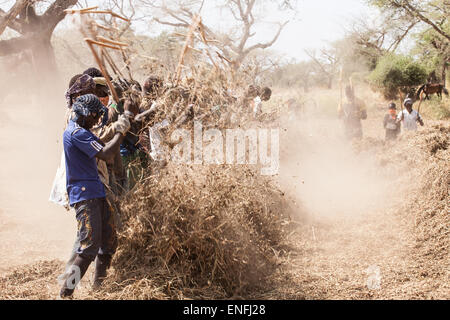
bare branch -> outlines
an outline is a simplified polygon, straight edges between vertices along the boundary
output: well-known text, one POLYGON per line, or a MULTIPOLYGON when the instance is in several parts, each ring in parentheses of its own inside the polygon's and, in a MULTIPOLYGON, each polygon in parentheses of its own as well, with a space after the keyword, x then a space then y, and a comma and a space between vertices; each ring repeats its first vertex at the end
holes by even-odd
POLYGON ((433 29, 446 38, 450 41, 450 35, 445 32, 442 28, 440 28, 433 22, 428 18, 423 15, 418 9, 409 3, 409 1, 405 0, 395 1, 395 0, 391 3, 398 8, 402 8, 408 12, 411 16, 416 17, 425 23, 431 26, 433 29))
POLYGON ((286 22, 280 25, 278 30, 276 34, 270 42, 264 43, 259 43, 252 46, 243 51, 243 52, 248 54, 251 51, 257 49, 265 49, 271 46, 276 42, 280 35, 282 31, 289 21, 286 21, 286 22))
MULTIPOLYGON (((10 18, 8 23, 7 26, 8 27, 15 31, 19 33, 22 33, 23 31, 22 23, 17 19, 15 18, 10 18)), ((2 19, 7 19, 7 14, 4 10, 0 9, 0 21, 2 21, 2 19)))
POLYGON ((16 2, 15 3, 11 9, 4 16, 0 16, 0 35, 2 34, 6 27, 10 24, 11 20, 15 19, 18 14, 25 8, 29 1, 27 0, 20 0, 16 2))

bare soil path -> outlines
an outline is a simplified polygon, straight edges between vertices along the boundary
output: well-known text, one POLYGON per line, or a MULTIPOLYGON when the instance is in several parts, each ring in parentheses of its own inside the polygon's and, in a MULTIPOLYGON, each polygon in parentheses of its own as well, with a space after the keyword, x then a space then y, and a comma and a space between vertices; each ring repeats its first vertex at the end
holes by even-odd
POLYGON ((56 259, 64 259, 69 253, 75 237, 75 220, 72 214, 66 212, 63 208, 53 204, 48 201, 51 186, 61 152, 59 137, 62 133, 63 109, 53 112, 48 112, 49 106, 36 104, 32 105, 15 101, 12 105, 5 100, 0 107, 3 119, 0 125, 0 252, 0 275, 17 266, 43 260, 56 259))
MULTIPOLYGON (((403 162, 391 163, 398 159, 383 159, 384 154, 377 154, 376 150, 386 148, 380 134, 380 111, 370 115, 368 120, 364 123, 366 151, 358 153, 338 137, 339 129, 334 130, 329 121, 317 122, 312 126, 305 125, 301 130, 297 129, 297 147, 287 148, 291 151, 285 157, 281 178, 287 185, 286 190, 294 190, 298 198, 305 206, 308 218, 300 224, 299 231, 293 240, 299 251, 289 258, 285 268, 280 274, 281 285, 275 290, 280 298, 309 299, 450 299, 450 280, 449 261, 433 260, 433 255, 425 256, 420 249, 421 243, 417 242, 415 212, 408 212, 410 202, 415 201, 414 194, 419 191, 427 177, 422 177, 416 167, 406 170, 403 162)), ((408 162, 408 153, 401 156, 408 162)), ((388 148, 395 148, 395 144, 387 144, 388 148)))

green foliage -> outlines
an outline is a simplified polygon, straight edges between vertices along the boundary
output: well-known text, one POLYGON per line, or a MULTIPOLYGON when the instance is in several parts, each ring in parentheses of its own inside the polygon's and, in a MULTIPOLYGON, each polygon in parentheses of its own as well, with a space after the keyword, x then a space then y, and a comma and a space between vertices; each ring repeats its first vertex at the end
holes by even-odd
POLYGON ((428 73, 426 68, 421 64, 409 56, 396 55, 392 54, 388 54, 380 59, 375 69, 369 76, 369 81, 383 90, 384 96, 388 99, 396 99, 399 89, 408 88, 420 85, 426 82, 428 73))
MULTIPOLYGON (((438 81, 443 81, 442 76, 443 68, 448 68, 450 59, 450 44, 448 40, 438 33, 433 28, 429 28, 416 35, 417 40, 413 53, 418 55, 426 66, 430 73, 434 71, 436 74, 438 81)), ((442 29, 449 33, 450 33, 450 23, 447 22, 442 25, 442 29)))

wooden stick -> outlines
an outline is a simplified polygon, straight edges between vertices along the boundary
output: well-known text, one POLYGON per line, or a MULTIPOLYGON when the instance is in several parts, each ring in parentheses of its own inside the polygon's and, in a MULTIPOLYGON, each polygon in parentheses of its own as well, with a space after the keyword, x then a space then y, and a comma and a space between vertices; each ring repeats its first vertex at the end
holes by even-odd
POLYGON ((184 58, 189 48, 189 45, 192 41, 195 29, 196 29, 201 22, 201 18, 199 15, 195 15, 193 19, 193 21, 190 26, 186 38, 186 40, 181 52, 178 65, 176 71, 176 76, 175 80, 176 85, 178 85, 181 74, 181 67, 184 63, 184 58))
POLYGON ((88 38, 86 38, 85 41, 89 42, 87 43, 95 44, 100 46, 105 47, 116 50, 120 50, 120 47, 116 47, 102 42, 96 41, 92 39, 88 38))
POLYGON ((120 42, 111 40, 101 36, 98 36, 97 39, 105 43, 107 43, 119 46, 119 47, 124 46, 130 46, 126 43, 120 42))
POLYGON ((202 23, 199 24, 200 33, 199 31, 202 41, 206 44, 208 44, 208 40, 207 42, 206 37, 204 31, 204 27, 202 23))
POLYGON ((113 29, 102 25, 96 22, 93 23, 98 27, 107 31, 112 31, 113 29))
POLYGON ((403 121, 404 116, 403 111, 404 107, 402 98, 402 94, 400 89, 399 87, 398 92, 400 101, 401 109, 401 120, 403 121))
POLYGON ((77 9, 66 9, 63 11, 67 14, 72 14, 84 12, 92 10, 98 9, 98 6, 94 6, 92 7, 77 9))
POLYGON ((129 74, 130 80, 134 81, 133 77, 132 76, 131 70, 129 66, 130 61, 129 60, 124 51, 122 47, 120 47, 120 49, 122 56, 124 62, 126 66, 126 70, 127 69, 129 74))
POLYGON ((418 111, 417 111, 420 116, 420 109, 421 103, 422 105, 424 91, 422 91, 420 95, 420 99, 418 107, 418 111))
POLYGON ((113 60, 107 51, 104 51, 104 54, 107 61, 113 70, 113 72, 114 72, 122 78, 124 78, 123 74, 121 72, 117 66, 115 64, 113 60))
POLYGON ((90 11, 80 12, 80 14, 89 14, 93 13, 100 14, 109 14, 113 16, 114 17, 116 17, 127 22, 130 22, 130 20, 119 15, 109 10, 99 10, 95 11, 90 11))
POLYGON ((203 51, 190 46, 188 46, 188 49, 194 51, 198 53, 203 53, 203 51))
POLYGON ((219 57, 220 58, 226 61, 231 64, 232 64, 232 61, 229 59, 220 54, 217 50, 216 53, 219 57))
POLYGON ((172 33, 173 36, 179 36, 184 38, 188 35, 180 33, 176 32, 172 33))
POLYGON ((219 67, 218 66, 212 57, 208 50, 205 50, 208 57, 214 66, 216 70, 219 70, 219 67))
MULTIPOLYGON (((85 39, 86 42, 91 50, 98 65, 101 71, 105 78, 109 88, 116 103, 119 103, 119 98, 115 89, 110 80, 107 72, 106 69, 101 61, 100 57, 99 57, 97 52, 93 46, 94 43, 91 40, 93 39, 85 39)), ((104 47, 100 46, 100 50, 102 53, 103 48, 104 47)))

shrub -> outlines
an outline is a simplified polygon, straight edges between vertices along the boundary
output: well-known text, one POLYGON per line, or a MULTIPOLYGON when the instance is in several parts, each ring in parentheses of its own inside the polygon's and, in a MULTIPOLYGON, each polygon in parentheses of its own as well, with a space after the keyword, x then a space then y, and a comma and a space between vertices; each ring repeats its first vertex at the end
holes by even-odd
POLYGON ((396 99, 398 94, 399 89, 404 90, 425 83, 427 76, 427 71, 425 67, 411 57, 398 55, 389 54, 380 59, 374 71, 369 76, 369 81, 381 89, 386 99, 396 99))

